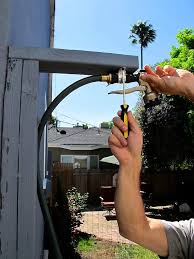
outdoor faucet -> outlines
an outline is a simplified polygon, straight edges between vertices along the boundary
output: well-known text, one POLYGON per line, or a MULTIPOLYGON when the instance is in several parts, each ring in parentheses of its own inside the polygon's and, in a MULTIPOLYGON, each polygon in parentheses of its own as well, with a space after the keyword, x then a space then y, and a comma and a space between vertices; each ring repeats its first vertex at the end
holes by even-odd
MULTIPOLYGON (((149 84, 141 79, 140 80, 140 76, 146 71, 144 70, 140 70, 138 73, 134 74, 125 74, 125 82, 122 79, 120 75, 121 75, 121 68, 118 73, 118 83, 124 83, 138 82, 139 84, 138 86, 129 88, 127 89, 117 90, 109 92, 109 94, 121 94, 123 95, 132 93, 136 91, 144 92, 145 93, 143 97, 144 101, 146 107, 149 107, 153 105, 158 104, 158 94, 152 90, 149 84)), ((109 84, 115 83, 115 77, 113 81, 113 83, 111 79, 109 83, 111 83, 109 84)), ((123 67, 122 70, 124 69, 123 67)))

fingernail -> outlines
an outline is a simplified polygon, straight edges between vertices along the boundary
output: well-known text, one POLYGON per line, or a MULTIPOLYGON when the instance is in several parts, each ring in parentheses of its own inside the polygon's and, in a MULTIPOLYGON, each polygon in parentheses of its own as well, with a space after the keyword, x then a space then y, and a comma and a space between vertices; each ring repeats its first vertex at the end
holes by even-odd
POLYGON ((128 129, 129 128, 125 125, 123 125, 123 131, 127 131, 128 129))

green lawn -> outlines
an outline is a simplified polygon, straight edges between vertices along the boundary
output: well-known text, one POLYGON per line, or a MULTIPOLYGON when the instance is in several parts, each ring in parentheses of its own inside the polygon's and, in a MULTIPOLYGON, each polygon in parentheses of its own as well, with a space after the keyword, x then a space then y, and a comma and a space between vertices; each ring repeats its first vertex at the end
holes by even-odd
POLYGON ((90 252, 91 251, 95 250, 95 239, 92 237, 91 237, 87 239, 81 238, 80 238, 78 243, 78 247, 77 247, 79 252, 86 253, 90 252))
POLYGON ((131 245, 114 243, 109 241, 102 240, 98 240, 93 237, 88 237, 90 238, 80 238, 77 249, 78 251, 81 255, 83 259, 104 259, 102 258, 111 259, 158 259, 159 257, 155 254, 148 250, 141 247, 137 245, 131 245))
POLYGON ((122 245, 118 245, 116 249, 116 257, 114 258, 119 259, 127 258, 138 259, 155 259, 160 258, 157 255, 152 252, 137 245, 132 245, 120 244, 122 245))

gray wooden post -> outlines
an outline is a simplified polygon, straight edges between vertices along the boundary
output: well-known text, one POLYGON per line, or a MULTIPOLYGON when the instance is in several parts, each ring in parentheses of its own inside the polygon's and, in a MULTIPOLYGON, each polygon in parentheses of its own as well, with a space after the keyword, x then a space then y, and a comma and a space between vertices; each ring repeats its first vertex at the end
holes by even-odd
POLYGON ((6 181, 2 182, 2 163, 1 165, 2 159, 2 129, 3 115, 2 117, 4 106, 4 101, 5 85, 6 79, 7 59, 7 48, 5 47, 0 47, 0 76, 1 74, 0 83, 0 180, 1 178, 0 187, 0 230, 0 242, 1 246, 0 250, 2 253, 2 249, 6 247, 6 242, 3 243, 5 230, 5 225, 3 229, 2 219, 3 217, 3 212, 2 208, 4 205, 4 194, 6 190, 6 181))
POLYGON ((0 85, 0 139, 1 155, 0 160, 1 176, 0 231, 0 259, 38 259, 42 258, 43 248, 43 220, 37 196, 37 128, 38 124, 37 107, 37 97, 39 82, 39 62, 19 59, 9 59, 6 68, 7 54, 7 48, 0 48, 0 72, 1 76, 0 85))
POLYGON ((3 97, 3 111, 1 115, 2 117, 2 146, 1 169, 1 192, 2 198, 1 217, 0 221, 1 237, 1 258, 6 258, 10 259, 16 257, 18 245, 17 240, 17 216, 18 212, 17 205, 18 188, 19 158, 19 138, 18 138, 20 130, 20 109, 21 89, 22 67, 22 60, 13 59, 9 59, 8 62, 7 73, 7 77, 5 91, 3 97))
POLYGON ((37 231, 40 226, 40 222, 36 215, 37 205, 37 123, 37 96, 39 81, 39 62, 27 60, 23 62, 23 72, 22 79, 21 100, 20 127, 19 138, 19 168, 18 191, 18 258, 21 259, 32 259, 36 258, 36 252, 42 248, 42 241, 37 245, 37 231))
MULTIPOLYGON (((6 75, 7 65, 7 61, 8 49, 5 47, 1 47, 0 45, 0 160, 1 158, 1 140, 2 128, 2 124, 3 104, 5 88, 6 75)), ((0 178, 1 176, 1 166, 0 168, 0 178)), ((0 203, 1 205, 1 201, 0 203)))

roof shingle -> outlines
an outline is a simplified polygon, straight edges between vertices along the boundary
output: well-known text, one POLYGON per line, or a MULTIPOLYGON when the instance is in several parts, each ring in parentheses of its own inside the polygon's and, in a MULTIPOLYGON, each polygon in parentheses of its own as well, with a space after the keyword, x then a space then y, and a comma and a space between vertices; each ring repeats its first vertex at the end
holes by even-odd
POLYGON ((108 146, 108 138, 110 134, 111 130, 110 129, 106 129, 92 128, 84 129, 81 127, 72 127, 74 128, 68 127, 58 128, 58 133, 56 129, 56 128, 53 127, 48 130, 48 145, 52 146, 54 145, 58 146, 69 145, 101 145, 109 147, 108 146), (63 130, 67 133, 65 134, 61 134, 60 131, 63 130))

